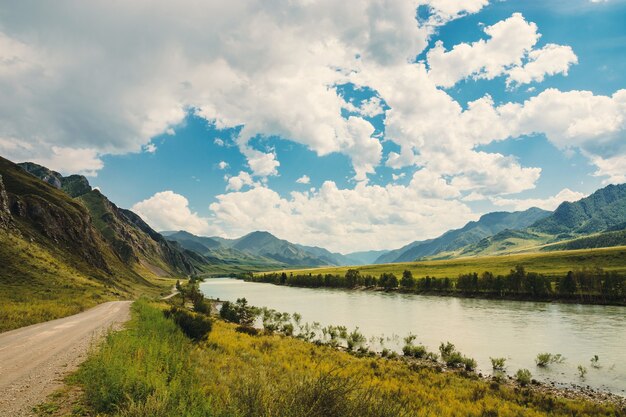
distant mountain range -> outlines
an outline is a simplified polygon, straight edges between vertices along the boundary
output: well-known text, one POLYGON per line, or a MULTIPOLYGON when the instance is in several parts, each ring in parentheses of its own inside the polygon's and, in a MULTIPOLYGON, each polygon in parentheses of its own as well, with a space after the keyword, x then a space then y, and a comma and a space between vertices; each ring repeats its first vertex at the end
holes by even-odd
POLYGON ((399 249, 390 251, 376 259, 375 263, 407 262, 422 258, 436 255, 443 252, 450 252, 475 243, 506 229, 524 228, 550 215, 550 212, 536 208, 531 208, 524 211, 511 213, 507 212, 495 212, 483 215, 479 220, 470 222, 460 229, 451 230, 434 239, 413 242, 399 249))
POLYGON ((316 266, 332 266, 355 265, 370 263, 384 251, 358 252, 346 255, 331 252, 323 248, 295 244, 277 237, 266 231, 256 231, 236 239, 229 239, 218 237, 207 237, 197 236, 185 231, 163 231, 162 234, 169 240, 178 243, 181 247, 195 252, 205 257, 234 263, 238 260, 245 260, 245 264, 253 264, 269 268, 273 267, 316 266))
POLYGON ((436 238, 414 242, 394 250, 357 252, 344 255, 321 248, 295 244, 278 238, 267 232, 254 232, 237 239, 226 239, 218 237, 198 237, 185 232, 163 232, 170 239, 177 242, 183 247, 207 256, 224 260, 247 257, 260 265, 269 265, 273 262, 277 265, 287 266, 358 265, 377 263, 409 262, 422 259, 447 259, 466 256, 496 255, 509 253, 563 249, 626 245, 626 233, 620 231, 626 228, 626 185, 610 185, 579 201, 562 203, 554 212, 533 208, 517 212, 496 212, 485 214, 477 221, 468 222, 463 228, 448 231, 436 238))
MULTIPOLYGON (((222 274, 245 271, 304 267, 358 265, 377 263, 406 262, 422 259, 439 259, 469 256, 493 255, 522 252, 626 245, 626 185, 610 185, 576 202, 562 204, 553 212, 533 208, 518 212, 496 212, 487 214, 459 229, 451 230, 436 238, 416 241, 394 250, 356 252, 347 254, 334 253, 323 248, 301 245, 284 240, 264 231, 256 231, 236 239, 197 236, 185 231, 156 232, 132 211, 119 208, 98 190, 93 189, 85 177, 78 175, 65 176, 34 163, 15 164, 0 157, 0 229, 7 237, 48 252, 86 275, 123 287, 132 287, 132 282, 142 282, 151 277, 203 274, 222 274)), ((0 252, 0 263, 8 264, 15 255, 10 249, 0 252)))
POLYGON ((587 197, 575 202, 564 202, 551 214, 524 228, 517 230, 505 230, 466 247, 455 255, 460 256, 477 256, 489 254, 494 255, 517 252, 542 250, 573 249, 578 249, 626 245, 625 233, 618 233, 626 228, 626 184, 610 185, 595 192, 587 197))

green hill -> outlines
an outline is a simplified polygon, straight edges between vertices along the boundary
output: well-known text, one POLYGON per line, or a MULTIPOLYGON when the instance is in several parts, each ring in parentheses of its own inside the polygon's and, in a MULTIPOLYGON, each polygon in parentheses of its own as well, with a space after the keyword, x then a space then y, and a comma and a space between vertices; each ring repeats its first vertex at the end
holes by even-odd
POLYGON ((575 202, 564 202, 549 216, 532 224, 531 229, 540 232, 555 235, 561 238, 593 233, 603 231, 620 224, 626 222, 626 184, 610 185, 595 192, 588 197, 575 202))
POLYGON ((391 251, 378 258, 375 263, 407 262, 428 257, 436 257, 441 253, 452 252, 469 245, 476 244, 485 238, 507 229, 517 229, 526 227, 549 215, 550 212, 536 208, 531 208, 525 211, 515 212, 495 212, 483 215, 478 221, 468 223, 463 228, 449 231, 437 238, 424 241, 416 241, 397 250, 391 251))
POLYGON ((119 209, 97 190, 92 190, 87 180, 81 176, 66 177, 35 164, 24 164, 24 168, 0 157, 0 302, 3 307, 0 311, 0 331, 74 313, 108 299, 132 297, 142 293, 155 294, 166 291, 172 284, 170 277, 180 277, 193 273, 198 263, 151 229, 134 213, 119 209))

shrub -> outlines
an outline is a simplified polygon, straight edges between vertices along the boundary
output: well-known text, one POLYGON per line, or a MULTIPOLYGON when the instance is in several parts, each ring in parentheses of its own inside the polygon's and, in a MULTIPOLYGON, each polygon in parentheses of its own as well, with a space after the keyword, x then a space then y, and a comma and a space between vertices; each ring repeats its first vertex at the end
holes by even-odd
POLYGON ((527 386, 531 381, 532 376, 531 372, 527 369, 520 369, 515 373, 515 378, 519 384, 523 386, 527 386))
POLYGON ((428 354, 429 353, 426 348, 422 345, 412 346, 414 345, 405 345, 403 348, 403 352, 404 356, 419 358, 425 358, 428 354))
POLYGON ((537 366, 542 367, 546 367, 551 364, 564 362, 565 358, 560 354, 541 353, 537 355, 535 361, 537 366))
POLYGON ((490 357, 491 364, 494 371, 503 371, 505 368, 506 358, 494 358, 490 357))
POLYGON ((578 365, 578 370, 580 378, 584 380, 587 373, 587 368, 582 365, 578 365))
POLYGON ((465 370, 469 371, 473 371, 477 368, 477 363, 475 359, 468 357, 463 356, 462 359, 461 363, 465 369, 465 370))
POLYGON ((598 355, 594 355, 591 359, 591 365, 592 367, 598 369, 602 367, 599 364, 599 357, 598 355))
POLYGON ((455 345, 449 342, 444 343, 442 342, 439 347, 439 350, 443 361, 446 362, 448 357, 455 351, 455 345))
POLYGON ((203 315, 190 312, 186 310, 180 309, 177 307, 173 307, 169 310, 164 312, 166 317, 172 319, 188 337, 195 341, 199 341, 206 337, 211 330, 212 326, 211 320, 207 317, 203 315))
POLYGON ((352 351, 356 348, 360 348, 365 342, 366 340, 365 336, 358 331, 358 326, 355 330, 350 333, 346 339, 347 345, 348 350, 352 351))

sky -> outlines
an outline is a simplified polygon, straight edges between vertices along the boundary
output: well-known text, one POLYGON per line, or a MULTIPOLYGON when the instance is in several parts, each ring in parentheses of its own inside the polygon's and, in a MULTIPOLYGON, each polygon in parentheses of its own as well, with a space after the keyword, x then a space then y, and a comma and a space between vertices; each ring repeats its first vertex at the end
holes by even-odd
POLYGON ((431 238, 490 212, 523 210, 534 206, 553 211, 562 201, 575 201, 608 184, 626 181, 626 0, 365 0, 270 0, 198 1, 135 0, 131 2, 0 0, 0 155, 17 162, 34 161, 64 174, 81 173, 119 206, 132 209, 157 230, 186 230, 199 235, 235 237, 260 229, 291 241, 346 253, 361 250, 396 248, 412 241, 431 238))

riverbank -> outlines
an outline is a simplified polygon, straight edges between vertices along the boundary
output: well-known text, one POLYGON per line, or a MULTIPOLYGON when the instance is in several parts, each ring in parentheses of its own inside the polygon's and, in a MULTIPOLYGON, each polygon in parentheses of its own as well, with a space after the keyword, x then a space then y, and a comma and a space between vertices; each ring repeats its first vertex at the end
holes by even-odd
MULTIPOLYGON (((590 305, 609 306, 626 306, 626 301, 618 300, 608 300, 589 298, 557 298, 534 296, 508 294, 502 295, 465 293, 457 291, 450 291, 446 292, 440 291, 423 291, 419 292, 398 288, 392 289, 388 289, 377 287, 354 287, 354 291, 368 291, 417 295, 424 296, 451 297, 469 299, 499 300, 508 301, 535 302, 557 303, 568 304, 590 305)), ((300 288, 307 288, 305 287, 297 287, 300 288)), ((344 289, 349 291, 350 289, 344 289)))
POLYGON ((498 300, 512 300, 626 306, 626 277, 613 271, 605 271, 600 268, 574 270, 560 276, 546 276, 533 271, 528 271, 519 264, 506 275, 495 275, 488 271, 479 274, 475 272, 462 274, 454 278, 446 277, 440 278, 428 276, 415 278, 410 270, 404 270, 399 278, 394 273, 383 273, 379 276, 365 275, 358 269, 349 269, 344 275, 288 273, 241 274, 237 277, 246 281, 306 288, 339 288, 351 290, 369 290, 408 293, 422 295, 449 296, 498 300))
MULTIPOLYGON (((73 380, 76 388, 83 391, 77 404, 85 414, 121 415, 196 415, 229 416, 233 415, 328 416, 488 416, 619 416, 626 411, 617 403, 592 398, 556 396, 531 384, 527 387, 515 386, 513 382, 485 379, 471 372, 449 371, 400 357, 390 358, 352 353, 278 334, 242 332, 238 325, 215 319, 211 331, 205 340, 195 343, 185 338, 172 321, 165 318, 162 312, 169 305, 138 301, 133 308, 133 319, 127 330, 109 336, 101 350, 94 352, 73 380)), ((46 410, 54 409, 53 403, 46 410)))

